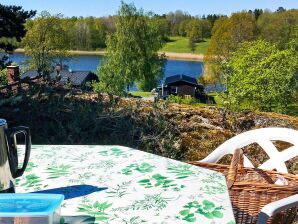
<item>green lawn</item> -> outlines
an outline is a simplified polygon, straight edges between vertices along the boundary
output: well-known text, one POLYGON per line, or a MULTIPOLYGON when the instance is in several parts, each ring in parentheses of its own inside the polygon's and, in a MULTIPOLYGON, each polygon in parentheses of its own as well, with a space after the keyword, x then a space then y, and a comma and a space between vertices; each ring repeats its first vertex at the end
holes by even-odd
MULTIPOLYGON (((170 37, 170 39, 171 41, 166 43, 166 45, 160 50, 166 52, 187 53, 192 53, 188 45, 189 45, 189 41, 187 37, 183 37, 178 36, 174 37, 170 37)), ((196 43, 196 49, 195 53, 198 54, 205 54, 207 47, 210 41, 210 39, 206 39, 206 42, 204 42, 196 43)))
POLYGON ((137 91, 130 91, 132 92, 128 92, 133 96, 144 97, 149 97, 153 95, 149 92, 137 91))

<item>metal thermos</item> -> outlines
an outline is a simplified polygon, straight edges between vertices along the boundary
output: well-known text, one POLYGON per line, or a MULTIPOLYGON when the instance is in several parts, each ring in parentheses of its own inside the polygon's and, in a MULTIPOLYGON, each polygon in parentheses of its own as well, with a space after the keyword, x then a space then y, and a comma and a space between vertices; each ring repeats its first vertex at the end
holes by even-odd
POLYGON ((0 118, 0 193, 15 193, 15 178, 22 176, 25 170, 29 160, 31 148, 31 140, 30 131, 28 127, 21 126, 12 128, 8 128, 6 120, 0 118), (18 168, 18 159, 17 148, 16 135, 20 133, 24 134, 26 147, 25 152, 24 161, 21 168, 18 168))

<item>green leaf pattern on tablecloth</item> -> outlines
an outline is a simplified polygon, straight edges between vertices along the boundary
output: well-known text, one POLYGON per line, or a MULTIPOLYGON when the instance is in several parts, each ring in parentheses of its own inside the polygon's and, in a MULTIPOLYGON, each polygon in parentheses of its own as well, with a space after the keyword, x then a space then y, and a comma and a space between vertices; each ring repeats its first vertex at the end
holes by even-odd
POLYGON ((156 194, 154 195, 145 195, 145 198, 140 200, 136 200, 131 206, 132 209, 135 210, 148 210, 152 209, 157 212, 158 211, 159 211, 166 207, 168 203, 168 199, 162 196, 160 195, 162 194, 156 194))
POLYGON ((142 219, 142 218, 138 216, 135 216, 129 219, 122 219, 122 223, 125 224, 141 224, 148 223, 147 221, 142 219))
POLYGON ((17 193, 47 190, 63 189, 64 194, 70 194, 68 199, 64 201, 61 207, 61 212, 67 224, 67 216, 81 216, 80 223, 97 223, 101 224, 116 223, 138 224, 149 223, 175 224, 184 223, 229 224, 235 224, 224 177, 223 175, 212 171, 129 148, 117 146, 37 146, 33 145, 30 160, 24 175, 16 179, 17 193), (86 186, 86 193, 77 195, 76 190, 86 186))
POLYGON ((165 190, 169 189, 167 188, 171 188, 175 191, 179 191, 180 189, 185 187, 185 185, 177 185, 179 184, 175 183, 175 180, 172 180, 167 177, 160 174, 155 174, 150 177, 146 179, 143 179, 137 182, 140 184, 140 185, 145 187, 146 188, 154 188, 159 187, 164 189, 165 190))
POLYGON ((112 189, 107 191, 108 197, 116 197, 121 198, 125 195, 128 194, 128 189, 130 186, 132 181, 128 181, 130 182, 122 182, 121 184, 117 184, 117 186, 113 188, 113 187, 109 189, 112 189))
POLYGON ((124 152, 123 150, 119 148, 114 147, 106 150, 100 151, 98 153, 103 156, 109 156, 122 157, 127 158, 129 156, 128 153, 124 152))
POLYGON ((187 164, 176 164, 178 165, 171 164, 173 165, 169 165, 167 169, 168 169, 169 173, 173 173, 177 179, 183 179, 188 177, 192 175, 194 175, 194 171, 190 169, 192 168, 192 166, 187 164))
POLYGON ((34 188, 35 189, 41 186, 42 186, 42 179, 38 176, 34 174, 30 174, 25 176, 25 182, 21 184, 21 186, 26 188, 26 189, 30 188, 34 188))
POLYGON ((153 166, 147 163, 143 163, 139 164, 138 163, 134 163, 127 166, 123 169, 122 168, 122 173, 125 175, 130 175, 134 172, 132 171, 137 171, 141 173, 149 173, 153 171, 153 168, 155 168, 155 166, 153 166))
POLYGON ((35 163, 31 162, 28 162, 26 169, 26 172, 28 172, 32 171, 33 168, 38 166, 33 164, 35 163))
POLYGON ((67 165, 61 164, 61 165, 49 167, 47 168, 48 172, 47 173, 49 174, 48 178, 53 179, 60 178, 58 177, 63 177, 69 174, 70 172, 71 165, 67 165))
POLYGON ((112 206, 112 203, 105 202, 101 203, 97 201, 92 204, 87 203, 85 204, 80 204, 78 207, 79 212, 90 215, 95 217, 96 221, 99 221, 108 220, 110 217, 106 210, 112 206))
POLYGON ((145 195, 143 199, 133 201, 132 204, 129 205, 124 207, 119 207, 112 210, 115 211, 120 211, 139 210, 143 210, 147 211, 150 210, 158 213, 163 209, 167 207, 168 202, 172 199, 163 197, 161 194, 154 194, 152 195, 145 195))
POLYGON ((215 194, 225 193, 227 192, 226 185, 225 185, 221 183, 217 183, 213 185, 210 185, 203 183, 201 189, 200 187, 200 191, 206 194, 210 194, 208 195, 215 194))
POLYGON ((206 218, 211 219, 219 219, 223 218, 224 214, 223 213, 223 207, 221 206, 216 206, 213 201, 204 200, 200 203, 197 201, 193 201, 188 203, 188 204, 183 207, 184 209, 179 212, 182 217, 182 220, 184 220, 188 222, 195 222, 199 219, 198 215, 202 215, 206 218))

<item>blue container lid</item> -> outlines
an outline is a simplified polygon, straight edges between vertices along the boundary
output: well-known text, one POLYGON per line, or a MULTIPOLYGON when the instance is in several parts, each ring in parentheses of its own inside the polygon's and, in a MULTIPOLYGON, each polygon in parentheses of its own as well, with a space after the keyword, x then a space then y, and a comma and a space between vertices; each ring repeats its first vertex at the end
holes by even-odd
POLYGON ((48 216, 53 214, 57 207, 59 207, 64 199, 64 195, 58 194, 53 194, 31 193, 18 194, 12 193, 6 193, 0 194, 0 217, 25 217, 48 216))

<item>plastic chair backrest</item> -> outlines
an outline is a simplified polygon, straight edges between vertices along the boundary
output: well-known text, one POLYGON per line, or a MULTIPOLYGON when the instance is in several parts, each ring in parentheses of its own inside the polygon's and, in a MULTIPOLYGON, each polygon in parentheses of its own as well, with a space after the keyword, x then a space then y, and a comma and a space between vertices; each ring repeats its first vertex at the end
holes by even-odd
MULTIPOLYGON (((293 158, 298 155, 298 131, 292 129, 284 128, 262 128, 260 129, 252 130, 240 134, 228 140, 221 145, 217 148, 204 159, 200 161, 203 162, 215 163, 219 160, 224 156, 228 154, 233 154, 235 149, 244 147, 253 143, 257 143, 262 147, 269 157, 267 161, 258 167, 258 168, 270 170, 275 169, 279 172, 289 173, 285 163, 285 162, 293 158), (281 152, 279 152, 272 142, 277 140, 288 142, 294 145, 286 149, 281 152)), ((250 160, 244 155, 244 166, 249 167, 254 167, 250 160)))

